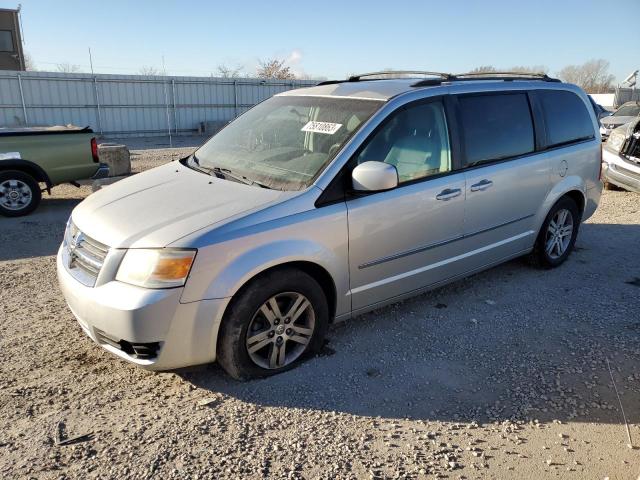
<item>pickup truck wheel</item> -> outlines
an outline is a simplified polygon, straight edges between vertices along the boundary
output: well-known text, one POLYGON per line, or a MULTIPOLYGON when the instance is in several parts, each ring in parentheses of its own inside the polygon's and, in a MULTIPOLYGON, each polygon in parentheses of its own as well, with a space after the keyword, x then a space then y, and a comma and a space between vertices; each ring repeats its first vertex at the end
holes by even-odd
POLYGON ((41 199, 41 191, 38 182, 30 175, 24 172, 15 170, 8 170, 6 171, 0 171, 0 215, 11 217, 15 217, 27 215, 36 209, 41 199))
POLYGON ((299 270, 291 268, 282 268, 270 272, 255 279, 234 298, 220 328, 218 347, 218 362, 229 375, 240 380, 270 376, 293 368, 309 354, 318 351, 322 345, 328 322, 328 305, 321 286, 309 275, 299 270))
POLYGON ((531 261, 535 266, 543 268, 553 268, 558 266, 566 260, 573 249, 577 236, 580 223, 580 216, 578 208, 575 202, 570 197, 563 197, 552 207, 546 218, 540 231, 533 251, 531 255, 531 261))

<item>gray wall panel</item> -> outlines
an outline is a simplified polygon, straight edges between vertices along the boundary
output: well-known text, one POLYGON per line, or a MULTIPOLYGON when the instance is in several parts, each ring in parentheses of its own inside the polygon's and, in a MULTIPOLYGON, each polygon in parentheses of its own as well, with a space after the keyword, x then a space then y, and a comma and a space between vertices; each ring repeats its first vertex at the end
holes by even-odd
POLYGON ((169 122, 172 132, 186 133, 196 130, 202 122, 226 122, 243 113, 250 107, 277 93, 291 89, 314 85, 316 81, 300 80, 289 81, 253 79, 249 78, 233 79, 206 77, 168 77, 127 75, 105 75, 70 74, 57 72, 19 72, 5 71, 0 74, 0 127, 73 124, 80 126, 90 126, 94 131, 109 134, 162 135, 167 133, 167 103, 169 110, 169 122), (24 97, 24 109, 17 76, 21 78, 24 97), (27 120, 23 117, 25 107, 27 112, 27 120))

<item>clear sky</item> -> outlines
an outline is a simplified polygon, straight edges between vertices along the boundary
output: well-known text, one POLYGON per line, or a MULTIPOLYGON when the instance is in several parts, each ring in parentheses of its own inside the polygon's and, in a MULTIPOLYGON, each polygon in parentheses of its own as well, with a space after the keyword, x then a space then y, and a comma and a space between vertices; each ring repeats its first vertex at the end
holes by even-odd
POLYGON ((88 46, 92 49, 95 72, 136 74, 144 65, 161 69, 164 55, 168 75, 210 75, 219 64, 239 65, 249 72, 254 71, 259 59, 278 57, 286 59, 295 72, 341 79, 349 73, 391 68, 462 72, 484 64, 504 68, 520 65, 546 65, 552 75, 568 64, 579 64, 591 59, 604 58, 610 62, 610 71, 619 81, 640 66, 640 0, 617 0, 610 2, 583 0, 538 0, 526 2, 495 0, 473 1, 415 1, 395 0, 286 2, 274 0, 179 1, 159 0, 102 1, 88 0, 0 0, 0 8, 15 8, 21 1, 25 46, 39 70, 56 70, 56 64, 67 63, 78 65, 82 71, 89 71, 88 46))

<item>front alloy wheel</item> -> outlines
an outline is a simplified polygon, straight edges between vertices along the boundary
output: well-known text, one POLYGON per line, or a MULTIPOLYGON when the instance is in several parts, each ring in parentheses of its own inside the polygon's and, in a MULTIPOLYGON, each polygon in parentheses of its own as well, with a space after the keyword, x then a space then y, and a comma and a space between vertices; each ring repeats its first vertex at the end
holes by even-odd
POLYGON ((322 287, 314 277, 294 267, 283 266, 264 273, 252 280, 235 295, 226 311, 219 331, 216 357, 218 362, 229 375, 240 380, 270 376, 297 366, 307 355, 320 351, 329 322, 329 308, 327 298, 322 287))
POLYGON ((252 361, 257 365, 266 369, 277 369, 290 364, 301 356, 313 335, 315 324, 315 314, 312 306, 308 299, 300 293, 294 292, 283 292, 272 297, 260 307, 253 317, 247 330, 246 347, 252 361))

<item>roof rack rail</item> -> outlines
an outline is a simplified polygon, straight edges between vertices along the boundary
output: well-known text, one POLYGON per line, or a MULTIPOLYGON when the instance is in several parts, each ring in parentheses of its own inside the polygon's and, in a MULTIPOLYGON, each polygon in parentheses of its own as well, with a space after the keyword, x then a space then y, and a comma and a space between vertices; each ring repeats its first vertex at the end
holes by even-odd
POLYGON ((349 77, 347 81, 354 82, 360 81, 367 77, 383 77, 379 79, 387 79, 394 78, 394 76, 398 76, 400 78, 410 78, 411 75, 419 75, 430 76, 448 79, 453 75, 448 73, 428 71, 407 70, 405 71, 381 71, 358 74, 349 77))
MULTIPOLYGON (((437 77, 437 82, 445 81, 452 79, 453 75, 448 73, 427 71, 409 70, 405 70, 401 71, 381 71, 364 73, 350 76, 347 80, 329 80, 320 82, 316 85, 326 85, 350 82, 354 82, 376 80, 384 80, 398 78, 412 78, 412 76, 426 76, 437 77), (377 78, 370 78, 372 77, 379 77, 377 78)), ((430 79, 435 81, 436 79, 430 79)))
POLYGON ((545 73, 511 72, 470 72, 458 74, 454 74, 439 72, 406 70, 408 71, 382 71, 359 74, 351 76, 345 80, 329 80, 320 82, 316 85, 328 85, 349 82, 354 82, 391 79, 396 78, 411 78, 418 75, 429 76, 435 78, 427 78, 420 80, 410 86, 414 87, 419 87, 439 85, 444 82, 457 81, 463 81, 500 80, 504 81, 523 80, 536 80, 550 82, 562 82, 559 79, 550 77, 545 73))
MULTIPOLYGON (((522 80, 536 80, 550 82, 556 82, 561 83, 561 80, 550 77, 545 73, 511 72, 467 72, 469 73, 455 74, 450 76, 447 80, 450 81, 466 81, 499 80, 505 81, 522 80)), ((428 79, 417 82, 412 85, 414 87, 428 86, 436 84, 433 79, 428 79)))

